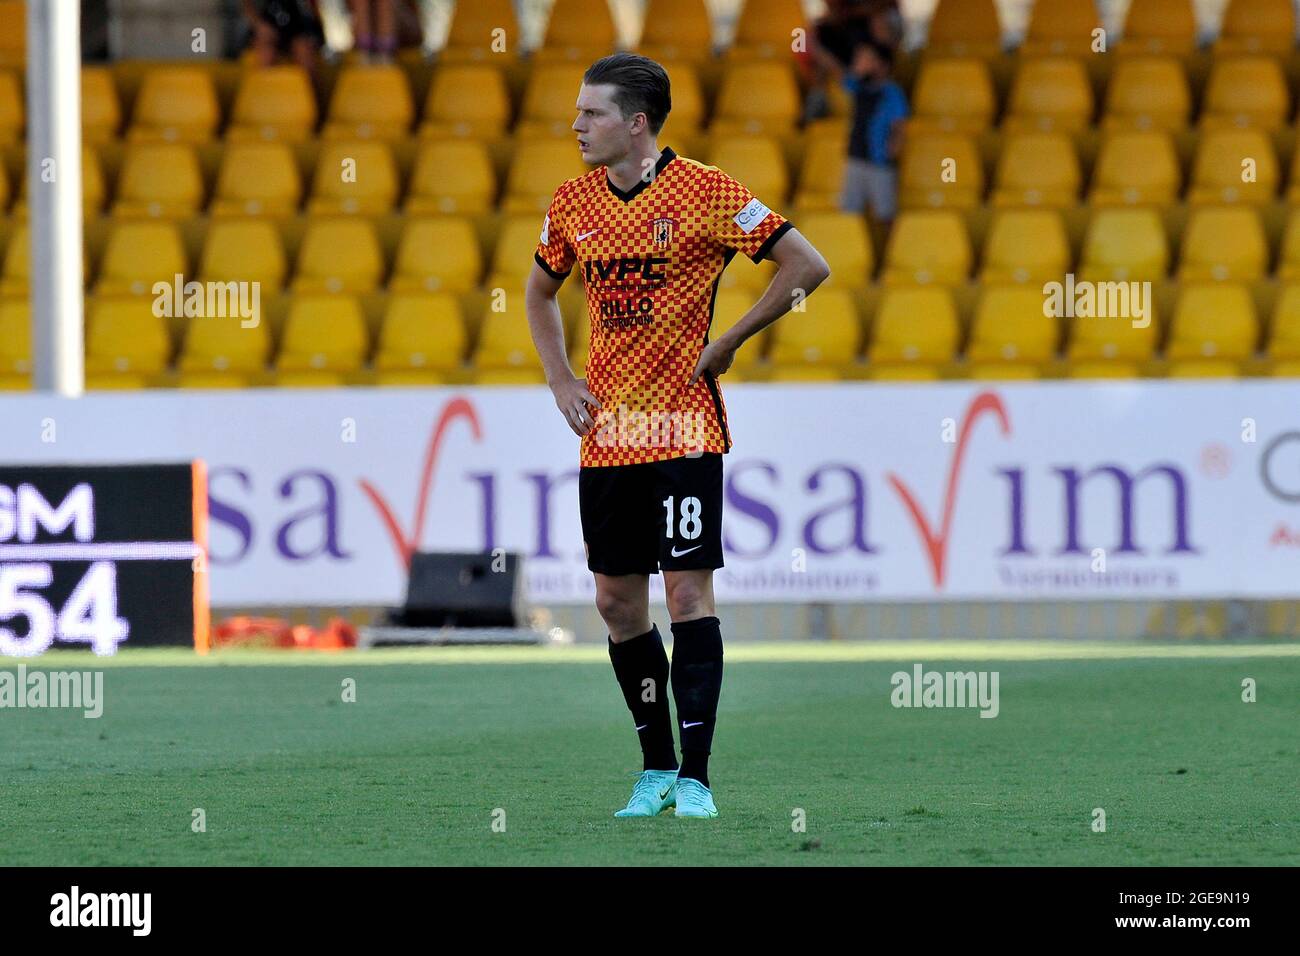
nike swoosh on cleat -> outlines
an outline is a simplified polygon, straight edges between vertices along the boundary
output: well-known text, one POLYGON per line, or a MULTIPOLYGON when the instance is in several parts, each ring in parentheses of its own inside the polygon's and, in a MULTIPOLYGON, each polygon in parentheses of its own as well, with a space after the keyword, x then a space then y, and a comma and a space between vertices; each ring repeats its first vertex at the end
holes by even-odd
POLYGON ((671 787, 658 794, 658 799, 661 801, 665 799, 671 791, 671 787))
POLYGON ((683 556, 701 548, 702 544, 679 552, 674 545, 670 555, 675 558, 683 556))
POLYGON ((649 726, 647 725, 640 725, 635 727, 636 731, 640 731, 649 726))
POLYGON ((703 724, 701 720, 700 722, 695 722, 689 723, 683 722, 682 727, 684 729, 691 728, 689 727, 699 726, 703 724))

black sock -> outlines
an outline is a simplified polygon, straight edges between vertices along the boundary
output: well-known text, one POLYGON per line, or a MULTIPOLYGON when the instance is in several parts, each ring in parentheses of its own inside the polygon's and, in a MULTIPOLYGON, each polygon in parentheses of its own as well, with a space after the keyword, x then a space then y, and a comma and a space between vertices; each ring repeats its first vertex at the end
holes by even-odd
POLYGON ((650 632, 620 643, 609 642, 609 653, 615 674, 637 728, 643 755, 643 769, 672 771, 678 768, 674 744, 668 700, 669 662, 657 627, 652 625, 650 632))
POLYGON ((692 778, 709 787, 707 770, 722 679, 723 649, 719 618, 707 617, 701 619, 672 625, 674 644, 671 668, 671 680, 681 734, 682 765, 678 776, 692 778))

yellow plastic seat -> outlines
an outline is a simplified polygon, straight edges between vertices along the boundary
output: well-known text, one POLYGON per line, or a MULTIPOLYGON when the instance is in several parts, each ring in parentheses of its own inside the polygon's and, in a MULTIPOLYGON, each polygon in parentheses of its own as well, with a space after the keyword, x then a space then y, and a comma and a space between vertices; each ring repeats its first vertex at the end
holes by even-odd
POLYGON ((447 374, 424 369, 395 369, 377 371, 374 375, 374 385, 381 387, 426 387, 444 385, 447 381, 447 374))
POLYGON ((535 66, 524 94, 519 123, 516 127, 514 137, 517 143, 532 139, 561 138, 576 152, 575 134, 571 128, 577 116, 576 104, 587 63, 541 63, 535 66))
POLYGON ((211 216, 258 216, 281 217, 291 215, 298 208, 302 193, 301 175, 289 146, 282 142, 239 142, 229 144, 224 151, 218 173, 214 197, 209 208, 211 216))
POLYGON ((1142 377, 1139 363, 1098 359, 1092 360, 1071 361, 1067 365, 1067 375, 1073 379, 1105 379, 1110 380, 1133 379, 1142 377))
POLYGON ((537 140, 522 143, 517 146, 508 173, 504 200, 501 205, 502 211, 508 213, 533 212, 540 217, 548 208, 554 192, 565 180, 579 176, 587 170, 574 143, 570 141, 537 140))
POLYGON ((16 75, 7 70, 0 69, 0 147, 8 147, 22 141, 25 124, 23 96, 16 75))
POLYGON ((838 367, 852 362, 859 352, 862 337, 860 321, 851 294, 843 289, 824 288, 804 302, 804 312, 791 312, 775 325, 770 360, 778 369, 785 365, 822 365, 838 367))
POLYGON ((540 385, 545 383, 545 377, 542 367, 483 368, 474 373, 474 381, 477 385, 489 387, 504 387, 534 385, 540 385))
POLYGON ((809 138, 799 176, 794 202, 796 208, 802 210, 838 210, 842 186, 847 146, 841 137, 820 136, 809 138))
POLYGON ((176 275, 186 273, 186 257, 180 234, 172 222, 158 220, 130 220, 117 223, 110 229, 95 291, 101 295, 149 295, 155 282, 173 283, 176 275))
POLYGON ((1254 352, 1258 331, 1254 302, 1247 287, 1234 283, 1215 283, 1186 285, 1180 291, 1165 352, 1169 359, 1193 359, 1240 360, 1248 357, 1254 352))
POLYGON ((837 212, 812 212, 799 216, 799 230, 826 258, 832 271, 827 286, 857 289, 866 287, 874 271, 874 253, 865 223, 860 216, 837 212))
POLYGON ((171 348, 165 317, 155 316, 152 299, 141 296, 119 298, 96 297, 90 304, 87 324, 85 369, 87 373, 130 373, 142 375, 156 374, 165 368, 171 348))
POLYGON ((710 164, 727 171, 728 175, 745 184, 751 192, 775 208, 783 203, 789 191, 789 179, 779 143, 771 137, 755 135, 722 138, 716 141, 709 154, 710 164))
POLYGON ((607 0, 555 0, 550 12, 542 48, 547 55, 572 61, 582 60, 588 62, 613 50, 617 36, 607 0))
MULTIPOLYGON (((96 217, 103 211, 106 200, 107 190, 103 169, 94 147, 83 143, 82 152, 82 204, 84 217, 91 219, 96 217)), ((28 176, 23 176, 19 182, 18 198, 9 212, 11 217, 17 220, 25 220, 29 214, 28 197, 28 176)))
MULTIPOLYGON (((746 134, 781 135, 792 131, 801 109, 800 96, 791 65, 787 60, 749 61, 729 64, 724 75, 711 131, 718 136, 746 134)), ((787 34, 786 46, 788 51, 790 40, 787 34)))
POLYGON ((1232 378, 1240 376, 1240 364, 1235 360, 1204 358, 1200 359, 1184 359, 1171 361, 1168 365, 1166 374, 1169 378, 1182 379, 1199 379, 1232 378))
MULTIPOLYGON (((714 45, 711 18, 705 0, 648 0, 645 11, 643 30, 639 41, 638 52, 660 62, 668 62, 705 59, 710 56, 714 45)), ((676 82, 672 84, 675 111, 676 107, 676 82)))
POLYGON ((1100 314, 1077 316, 1071 320, 1067 357, 1071 362, 1126 363, 1137 365, 1152 358, 1155 353, 1159 323, 1153 305, 1147 309, 1146 317, 1100 314))
MULTIPOLYGON (((1274 360, 1300 360, 1300 285, 1291 284, 1283 287, 1274 308, 1267 347, 1268 357, 1274 360)), ((0 329, 4 324, 4 308, 0 304, 0 329)), ((0 373, 7 370, 2 356, 0 356, 0 373)))
POLYGON ((1283 234, 1277 272, 1278 280, 1285 283, 1300 282, 1300 210, 1292 210, 1288 218, 1283 234))
POLYGON ((922 63, 914 92, 914 117, 908 124, 908 132, 946 132, 979 133, 990 127, 996 108, 996 100, 990 72, 985 60, 970 57, 947 59, 926 58, 922 63))
POLYGON ((28 297, 31 271, 30 252, 30 234, 27 224, 22 224, 15 227, 6 240, 2 268, 0 268, 0 297, 28 297))
POLYGON ((1294 48, 1295 18, 1290 0, 1229 0, 1214 49, 1215 55, 1248 54, 1264 53, 1280 56, 1294 48))
POLYGON ((391 297, 385 311, 374 363, 376 369, 382 371, 415 370, 452 370, 460 367, 467 350, 466 327, 456 298, 449 294, 402 294, 391 297))
POLYGON ((1249 282, 1264 276, 1268 260, 1267 241, 1257 212, 1249 206, 1207 206, 1194 209, 1184 232, 1178 276, 1182 281, 1249 282))
POLYGON ((688 62, 663 63, 670 80, 672 109, 659 135, 658 141, 662 144, 671 144, 695 142, 701 134, 706 108, 702 85, 695 66, 688 62))
POLYGON ((495 246, 492 251, 486 284, 490 288, 510 286, 523 286, 534 267, 534 256, 540 237, 541 221, 536 215, 511 215, 504 220, 495 246))
POLYGON ((199 277, 201 281, 234 282, 259 282, 262 296, 278 291, 283 287, 287 271, 286 255, 279 233, 270 221, 263 219, 230 219, 213 221, 207 234, 200 262, 199 277))
POLYGON ((1042 283, 1060 280, 1070 267, 1070 248, 1063 220, 1055 209, 1001 209, 995 214, 984 245, 980 282, 986 284, 1042 283))
POLYGON ((23 69, 26 63, 26 17, 25 0, 0 0, 0 67, 23 69))
POLYGON ((1002 30, 994 0, 939 0, 930 21, 926 43, 926 51, 933 56, 975 56, 986 59, 996 56, 1002 50, 1002 30))
MULTIPOLYGON (((719 289, 714 301, 713 318, 709 333, 710 341, 715 340, 735 325, 755 303, 759 294, 753 290, 733 287, 719 289)), ((770 328, 761 332, 750 340, 737 352, 733 368, 742 371, 750 369, 761 359, 771 332, 770 328)), ((582 345, 587 345, 588 329, 581 333, 579 340, 582 345)), ((591 324, 583 320, 579 320, 579 326, 591 324)))
MULTIPOLYGON (((188 318, 178 367, 182 373, 236 373, 235 383, 246 380, 240 374, 260 372, 266 367, 272 344, 268 323, 262 320, 255 325, 244 325, 238 317, 203 316, 188 318)), ((198 387, 198 379, 190 378, 188 387, 198 387)), ((212 387, 211 383, 205 382, 203 387, 212 387)))
POLYGON ((80 79, 83 142, 92 145, 100 145, 116 138, 122 119, 122 109, 111 70, 107 67, 83 66, 80 79))
POLYGON ((29 375, 32 370, 31 313, 29 300, 24 299, 0 299, 0 378, 29 375))
POLYGON ((288 143, 297 143, 310 138, 317 122, 317 106, 310 79, 302 67, 292 64, 272 66, 244 71, 241 76, 226 137, 229 142, 242 142, 252 140, 276 140, 288 143))
POLYGON ((1289 99, 1284 74, 1279 63, 1270 56, 1235 56, 1215 60, 1211 71, 1201 115, 1201 124, 1204 128, 1253 126, 1270 131, 1285 125, 1289 99))
POLYGON ((1168 206, 1176 201, 1179 193, 1181 175, 1174 143, 1170 135, 1162 130, 1124 130, 1110 133, 1103 141, 1094 171, 1089 201, 1093 206, 1138 205, 1168 206))
POLYGON ((1000 155, 991 201, 994 206, 1038 206, 1061 207, 1073 205, 1078 199, 1082 175, 1072 141, 1066 134, 1058 132, 1039 133, 1023 132, 1008 136, 1000 155))
POLYGON ((886 248, 882 281, 889 285, 923 285, 934 284, 951 286, 963 283, 970 274, 972 255, 970 240, 961 217, 951 210, 918 210, 903 212, 894 223, 886 248))
MULTIPOLYGON (((480 63, 442 64, 435 72, 429 90, 419 134, 423 137, 442 138, 466 138, 489 140, 504 136, 510 117, 511 106, 504 73, 494 66, 480 63)), ((576 101, 577 91, 573 90, 572 99, 576 101)))
POLYGON ((983 167, 975 142, 967 135, 952 133, 932 133, 906 138, 901 159, 899 201, 902 209, 937 208, 970 209, 979 205, 984 189, 983 167))
POLYGON ((347 295, 295 295, 290 305, 285 323, 280 351, 276 361, 276 369, 287 372, 310 371, 338 373, 356 371, 363 364, 368 346, 368 338, 363 310, 355 297, 347 295))
POLYGON ((515 14, 513 0, 475 0, 471 3, 452 4, 446 45, 440 53, 440 62, 463 63, 476 63, 493 62, 507 56, 517 56, 520 51, 520 33, 515 14))
POLYGON ((867 367, 866 377, 872 381, 891 382, 932 382, 941 380, 941 370, 936 366, 918 362, 907 362, 903 363, 889 363, 867 367))
POLYGON ((972 362, 1042 362, 1052 358, 1055 352, 1058 332, 1057 320, 1045 314, 1044 297, 1041 289, 1017 285, 987 287, 982 290, 976 309, 967 356, 972 362))
POLYGON ((1150 207, 1135 208, 1101 208, 1093 213, 1085 235, 1079 278, 1090 281, 1159 281, 1167 276, 1170 258, 1169 244, 1158 213, 1150 207))
POLYGON ((1120 59, 1108 84, 1102 125, 1104 130, 1157 130, 1178 131, 1187 126, 1191 108, 1191 95, 1185 71, 1181 62, 1170 56, 1145 56, 1120 59))
POLYGON ((393 208, 398 192, 398 172, 390 149, 383 141, 328 142, 323 146, 314 172, 311 195, 307 204, 307 214, 312 215, 335 214, 358 215, 374 215, 388 212, 393 208))
MULTIPOLYGON (((412 218, 406 221, 398 247, 389 289, 396 292, 468 292, 476 286, 483 269, 482 257, 472 224, 468 220, 454 217, 412 218)), ((532 262, 530 254, 520 269, 530 268, 532 262)), ((537 224, 533 222, 533 241, 536 241, 537 224)))
POLYGON ((483 143, 470 139, 428 141, 420 146, 403 211, 409 215, 473 215, 489 212, 494 203, 496 184, 491 159, 483 143))
POLYGON ((377 289, 383 273, 384 264, 378 238, 370 222, 360 218, 333 218, 308 221, 299 252, 296 273, 291 285, 293 292, 310 293, 360 293, 377 289))
POLYGON ((1020 57, 1047 56, 1084 56, 1092 53, 1093 31, 1101 26, 1093 3, 1082 3, 1077 0, 1035 0, 1031 11, 1027 34, 1019 49, 1020 57))
POLYGON ((1196 46, 1197 30, 1192 0, 1132 0, 1126 15, 1122 42, 1119 47, 1120 53, 1141 55, 1152 54, 1183 57, 1192 53, 1196 46))
POLYGON ((946 288, 932 287, 884 288, 874 322, 872 340, 868 349, 868 359, 874 365, 905 363, 946 363, 955 355, 960 334, 958 315, 951 293, 946 288))
POLYGON ((807 26, 799 0, 746 0, 736 21, 736 35, 729 54, 734 59, 789 57, 793 31, 807 26))
POLYGON ((183 143, 141 142, 132 144, 127 151, 118 184, 117 199, 113 207, 113 215, 123 218, 159 217, 166 218, 185 218, 195 215, 201 206, 203 195, 203 182, 198 160, 192 147, 183 143))
POLYGON ((216 91, 211 73, 200 67, 178 66, 159 66, 148 69, 136 99, 128 136, 131 141, 158 140, 197 143, 212 140, 220 115, 216 91))
POLYGON ((410 131, 414 116, 414 106, 410 89, 403 69, 395 64, 361 65, 345 67, 338 78, 331 97, 326 121, 321 134, 323 139, 348 141, 377 139, 390 141, 406 135, 410 131))
POLYGON ((995 362, 971 362, 965 369, 965 377, 974 380, 998 382, 1033 380, 1041 378, 1041 371, 1037 365, 1029 362, 995 362))
POLYGON ((1221 128, 1208 130, 1202 134, 1193 165, 1191 186, 1188 193, 1188 202, 1197 205, 1240 202, 1258 205, 1269 202, 1276 196, 1279 179, 1278 163, 1269 135, 1257 128, 1221 128), (1245 181, 1248 168, 1254 181, 1245 181))
POLYGON ((252 373, 225 372, 216 370, 196 370, 194 371, 180 371, 175 376, 175 386, 180 389, 191 390, 211 390, 216 389, 237 390, 249 387, 252 373))
POLYGON ((504 299, 506 306, 505 311, 497 312, 489 308, 483 313, 477 346, 474 355, 474 364, 480 369, 524 368, 541 370, 540 362, 533 344, 524 310, 524 294, 522 288, 515 287, 507 290, 504 299))
POLYGON ((1029 131, 1077 133, 1089 125, 1093 109, 1093 94, 1084 65, 1080 59, 1060 57, 1046 57, 1039 59, 1022 60, 1014 76, 1008 115, 1001 126, 1005 133, 1029 131))
POLYGON ((783 364, 772 367, 767 378, 768 382, 779 383, 784 382, 788 383, 829 382, 839 381, 842 377, 839 367, 835 366, 808 364, 783 364))

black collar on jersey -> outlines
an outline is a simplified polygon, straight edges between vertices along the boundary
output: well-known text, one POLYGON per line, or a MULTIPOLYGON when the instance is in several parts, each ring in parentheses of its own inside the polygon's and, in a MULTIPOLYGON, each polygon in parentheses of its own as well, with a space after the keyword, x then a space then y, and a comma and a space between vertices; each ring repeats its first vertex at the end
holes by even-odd
POLYGON ((625 203, 629 202, 649 186, 676 156, 671 147, 664 147, 654 169, 654 175, 648 179, 644 178, 639 179, 632 189, 625 191, 616 186, 610 179, 607 170, 606 175, 607 186, 611 193, 625 203))

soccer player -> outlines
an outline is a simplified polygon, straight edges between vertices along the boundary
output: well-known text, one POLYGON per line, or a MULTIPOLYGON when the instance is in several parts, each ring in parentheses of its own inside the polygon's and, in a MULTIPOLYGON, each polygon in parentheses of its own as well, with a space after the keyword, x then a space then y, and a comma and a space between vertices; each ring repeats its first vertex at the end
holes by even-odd
POLYGON ((608 629, 610 660, 639 737, 644 766, 625 809, 615 816, 654 816, 673 806, 680 817, 717 817, 707 770, 722 680, 723 644, 714 602, 712 572, 722 566, 723 455, 732 444, 718 378, 730 368, 739 346, 774 322, 830 275, 826 261, 791 224, 721 170, 683 157, 656 143, 671 106, 669 78, 658 62, 621 52, 599 60, 586 71, 576 102, 577 145, 591 172, 560 185, 548 209, 526 291, 526 309, 532 335, 559 410, 581 442, 579 484, 581 523, 599 612, 608 629), (779 268, 765 293, 733 327, 710 342, 713 304, 721 272, 737 251, 757 262, 771 257, 779 268), (570 370, 556 296, 564 280, 577 267, 585 286, 590 322, 590 352, 584 380, 570 370), (662 570, 674 641, 671 666, 649 611, 649 576, 662 570), (679 722, 682 762, 677 761, 667 692, 670 683, 679 722))

